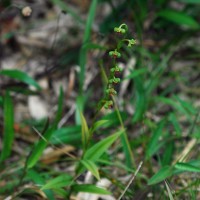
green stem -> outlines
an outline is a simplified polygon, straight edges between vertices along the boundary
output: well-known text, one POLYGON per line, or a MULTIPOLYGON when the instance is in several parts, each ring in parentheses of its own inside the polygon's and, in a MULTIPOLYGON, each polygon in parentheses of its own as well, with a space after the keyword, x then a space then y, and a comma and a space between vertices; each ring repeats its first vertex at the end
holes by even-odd
POLYGON ((129 143, 125 127, 124 128, 124 124, 118 107, 116 103, 116 101, 114 97, 113 96, 113 100, 114 102, 115 108, 120 124, 123 131, 123 134, 121 136, 122 147, 125 154, 126 161, 126 165, 130 168, 137 166, 135 164, 135 162, 134 157, 132 152, 131 149, 130 143, 129 143))

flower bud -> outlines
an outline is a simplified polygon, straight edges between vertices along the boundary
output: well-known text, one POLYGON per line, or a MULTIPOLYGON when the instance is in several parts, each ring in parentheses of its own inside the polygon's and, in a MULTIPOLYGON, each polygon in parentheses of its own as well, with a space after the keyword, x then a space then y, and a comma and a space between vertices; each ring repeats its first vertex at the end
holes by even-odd
POLYGON ((136 40, 132 39, 128 40, 128 47, 130 47, 135 44, 136 44, 136 40))
POLYGON ((110 96, 114 95, 118 94, 117 93, 114 88, 110 88, 106 90, 106 93, 110 95, 110 96))
POLYGON ((120 78, 118 78, 114 77, 114 78, 109 80, 109 83, 111 84, 115 83, 113 84, 116 84, 120 82, 120 78))
POLYGON ((116 49, 115 51, 111 51, 109 52, 109 56, 113 57, 114 59, 122 57, 121 56, 121 55, 116 49))
POLYGON ((108 101, 107 100, 104 106, 105 109, 109 109, 113 107, 113 101, 111 100, 108 101))
POLYGON ((126 33, 126 30, 120 27, 115 27, 114 30, 114 32, 124 34, 126 33))

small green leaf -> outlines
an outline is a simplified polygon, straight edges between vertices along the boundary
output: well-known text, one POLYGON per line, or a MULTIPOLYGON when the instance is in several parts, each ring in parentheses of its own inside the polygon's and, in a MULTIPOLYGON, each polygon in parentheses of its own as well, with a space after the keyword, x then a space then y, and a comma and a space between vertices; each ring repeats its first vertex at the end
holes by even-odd
POLYGON ((55 144, 59 144, 64 143, 74 145, 76 144, 80 145, 81 139, 81 127, 79 126, 70 126, 66 127, 63 127, 54 131, 50 140, 50 143, 55 144))
POLYGON ((133 117, 132 122, 135 123, 143 119, 147 106, 147 99, 144 86, 143 84, 141 75, 134 78, 135 83, 136 95, 135 112, 133 117))
POLYGON ((179 105, 183 107, 183 110, 184 108, 187 113, 188 111, 188 114, 191 114, 195 115, 196 114, 196 110, 192 104, 193 103, 186 102, 188 101, 183 100, 179 97, 175 95, 174 94, 174 98, 181 104, 179 105))
POLYGON ((57 188, 65 187, 72 183, 72 177, 68 175, 64 174, 63 174, 59 176, 50 180, 49 182, 42 186, 41 190, 43 190, 57 188))
POLYGON ((182 12, 178 12, 178 11, 167 9, 169 10, 162 10, 162 11, 158 13, 158 16, 165 18, 165 19, 175 23, 179 25, 184 25, 188 27, 194 29, 196 29, 200 28, 200 26, 198 22, 190 16, 182 12))
POLYGON ((96 122, 95 121, 94 127, 93 125, 92 131, 94 131, 101 127, 110 123, 110 121, 108 120, 100 120, 96 122))
POLYGON ((174 169, 170 166, 164 166, 166 167, 161 168, 154 176, 149 179, 148 184, 149 185, 157 184, 158 183, 164 180, 172 175, 172 170, 174 169))
POLYGON ((93 193, 97 194, 110 195, 111 193, 105 189, 103 188, 98 187, 94 185, 89 184, 85 184, 79 185, 77 184, 72 186, 72 190, 75 192, 82 192, 93 193))
POLYGON ((40 90, 41 88, 37 82, 33 79, 26 73, 22 71, 14 69, 12 70, 8 70, 9 69, 5 70, 1 70, 0 72, 0 75, 4 75, 17 80, 20 81, 21 81, 29 85, 34 86, 36 89, 40 90))
POLYGON ((169 186, 168 185, 166 181, 165 182, 165 183, 169 197, 170 200, 174 200, 172 193, 169 186))
POLYGON ((66 198, 69 194, 69 190, 68 190, 61 188, 52 188, 51 192, 52 190, 54 194, 55 192, 56 196, 62 197, 60 198, 65 199, 66 199, 66 198))
POLYGON ((107 150, 112 144, 123 132, 122 130, 121 130, 116 133, 106 138, 94 145, 90 148, 88 149, 84 155, 84 159, 94 161, 98 160, 107 150))
POLYGON ((54 130, 53 128, 49 128, 44 135, 34 147, 29 157, 28 158, 27 163, 27 167, 30 168, 34 166, 40 158, 43 152, 47 145, 47 143, 51 137, 51 134, 52 136, 54 130))
POLYGON ((60 92, 58 106, 57 115, 56 113, 56 118, 52 126, 48 128, 49 127, 45 127, 44 135, 42 137, 39 141, 40 142, 36 143, 30 155, 27 160, 27 167, 30 168, 34 166, 40 158, 49 141, 50 140, 52 135, 57 127, 58 123, 61 118, 62 113, 63 97, 63 92, 61 87, 60 92))
POLYGON ((200 172, 200 167, 199 167, 186 163, 185 163, 180 162, 176 164, 175 167, 177 169, 181 170, 181 171, 196 172, 200 172))
POLYGON ((170 164, 171 163, 174 151, 174 142, 168 142, 170 143, 166 143, 168 144, 164 146, 166 147, 164 154, 163 152, 162 161, 161 159, 162 163, 162 166, 165 166, 170 164))
POLYGON ((82 141, 83 147, 85 150, 88 143, 89 135, 89 131, 87 123, 85 118, 82 113, 83 112, 80 112, 81 120, 82 130, 81 128, 82 137, 82 141))
POLYGON ((84 48, 84 45, 88 43, 90 39, 91 33, 91 29, 96 12, 97 4, 98 4, 98 0, 93 0, 90 5, 90 7, 88 15, 86 24, 83 39, 82 45, 83 43, 83 45, 80 51, 79 60, 80 69, 79 78, 79 88, 82 93, 83 90, 83 85, 85 78, 85 67, 87 54, 88 50, 84 48))
MULTIPOLYGON (((86 151, 83 157, 83 160, 89 160, 94 162, 98 160, 107 150, 112 144, 123 132, 122 130, 104 139, 96 144, 95 144, 86 151)), ((78 174, 82 172, 84 169, 83 165, 78 165, 77 168, 77 172, 78 174)))
POLYGON ((87 170, 89 170, 99 181, 100 179, 100 177, 98 169, 95 163, 89 160, 81 160, 80 162, 85 166, 87 170))
POLYGON ((165 98, 167 97, 158 96, 160 97, 156 97, 156 100, 160 102, 164 102, 163 103, 171 106, 178 111, 183 113, 187 115, 188 114, 186 110, 178 103, 174 99, 170 98, 165 98))
POLYGON ((169 119, 172 124, 173 124, 175 131, 177 135, 177 136, 181 136, 181 128, 179 123, 177 119, 177 117, 172 111, 169 116, 169 119))
POLYGON ((11 97, 8 91, 7 90, 4 98, 3 101, 3 107, 4 125, 4 133, 3 138, 2 151, 0 157, 0 162, 4 161, 5 159, 9 157, 10 154, 12 149, 12 145, 14 138, 14 117, 13 102, 11 97))
POLYGON ((96 49, 102 50, 106 51, 108 49, 104 46, 101 46, 101 45, 89 42, 82 46, 82 48, 84 48, 85 50, 96 49))
POLYGON ((124 78, 124 80, 127 79, 131 79, 143 74, 147 72, 147 68, 140 68, 142 69, 133 70, 129 75, 124 78))
MULTIPOLYGON (((27 171, 26 177, 35 183, 35 184, 40 185, 44 185, 45 183, 43 176, 41 176, 41 173, 39 173, 33 169, 31 169, 27 171)), ((48 199, 49 200, 55 200, 53 192, 50 190, 45 190, 44 192, 46 195, 48 199)))
POLYGON ((151 138, 150 139, 149 143, 147 148, 146 155, 148 158, 152 156, 158 149, 159 141, 160 136, 162 135, 162 131, 166 122, 167 121, 163 120, 158 124, 158 126, 154 132, 151 138))
MULTIPOLYGON (((109 113, 102 117, 101 120, 107 120, 108 122, 108 123, 104 125, 107 127, 111 127, 111 126, 115 127, 119 125, 120 123, 119 118, 118 120, 118 115, 116 111, 109 113)), ((122 116, 122 121, 124 121, 128 118, 127 113, 123 112, 120 112, 121 118, 122 116)))

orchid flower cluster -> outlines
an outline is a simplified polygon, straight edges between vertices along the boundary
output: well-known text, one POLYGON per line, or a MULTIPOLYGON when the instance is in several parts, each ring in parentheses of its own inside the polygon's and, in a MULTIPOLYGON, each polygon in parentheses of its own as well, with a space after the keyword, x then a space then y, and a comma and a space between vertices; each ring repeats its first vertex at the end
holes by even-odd
POLYGON ((127 34, 128 30, 128 26, 124 23, 119 26, 120 27, 115 27, 114 30, 114 32, 123 37, 119 42, 117 45, 117 48, 109 52, 109 56, 111 57, 113 61, 113 65, 111 69, 110 68, 110 73, 107 86, 106 93, 105 97, 103 101, 104 105, 104 108, 108 109, 113 107, 113 96, 117 95, 117 91, 115 90, 115 86, 121 81, 119 77, 122 71, 122 70, 117 64, 117 58, 118 60, 121 56, 120 50, 122 46, 122 43, 126 43, 128 47, 132 47, 135 43, 136 45, 136 40, 132 39, 129 39, 125 38, 127 34))

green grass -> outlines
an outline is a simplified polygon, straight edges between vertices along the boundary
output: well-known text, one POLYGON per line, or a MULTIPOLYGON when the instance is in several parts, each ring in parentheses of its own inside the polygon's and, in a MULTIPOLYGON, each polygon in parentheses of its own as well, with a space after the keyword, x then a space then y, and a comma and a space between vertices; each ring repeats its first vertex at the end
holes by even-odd
MULTIPOLYGON (((92 0, 85 21, 68 4, 57 0, 51 0, 54 4, 68 12, 79 24, 84 25, 81 47, 77 52, 79 56, 78 62, 79 68, 74 89, 77 94, 73 103, 76 107, 76 111, 69 122, 60 127, 59 123, 68 110, 65 103, 67 91, 60 87, 57 109, 51 118, 40 122, 32 119, 24 119, 19 124, 22 128, 16 131, 15 105, 17 95, 27 96, 45 94, 37 81, 27 73, 16 69, 0 71, 0 78, 22 84, 30 89, 18 85, 14 87, 6 86, 1 88, 0 105, 2 112, 0 156, 0 200, 12 196, 11 199, 30 198, 38 198, 43 199, 42 194, 51 200, 58 199, 71 199, 80 192, 103 195, 110 195, 118 199, 133 199, 140 195, 144 198, 155 199, 198 199, 200 165, 199 144, 199 78, 199 48, 194 42, 199 36, 199 0, 179 0, 182 6, 178 9, 165 0, 155 0, 153 6, 146 0, 125 1, 121 5, 113 4, 113 0, 92 0), (20 134, 23 134, 23 127, 34 128, 33 134, 38 135, 38 139, 30 144, 22 143, 20 134), (99 31, 97 34, 92 28, 98 15, 98 10, 103 2, 112 11, 99 21, 99 31), (99 75, 95 77, 86 90, 83 89, 87 78, 87 64, 92 61, 93 67, 98 69, 99 75), (48 146, 53 150, 51 154, 58 153, 55 160, 44 163, 43 156, 48 146), (123 36, 113 32, 115 26, 118 30, 127 26, 119 26, 125 22, 128 26, 128 32, 123 36), (103 179, 107 179, 111 182, 109 187, 98 187, 97 182, 103 179), (123 63, 124 68, 120 73, 120 82, 113 72, 120 67, 119 63, 123 63), (128 81, 124 96, 117 95, 125 81, 128 81), (132 41, 126 40, 122 37, 136 39, 136 44, 131 48, 126 46, 132 41), (23 144, 24 154, 16 152, 16 146, 23 144), (88 184, 83 181, 90 171, 92 178, 88 184), (135 59, 135 65, 128 66, 130 59, 135 59), (66 146, 73 147, 72 151, 66 150, 66 146), (98 34, 103 37, 98 39, 98 34), (105 43, 101 43, 102 39, 105 43)), ((62 58, 69 60, 64 51, 62 58)), ((62 72, 57 69, 57 73, 62 72)))

